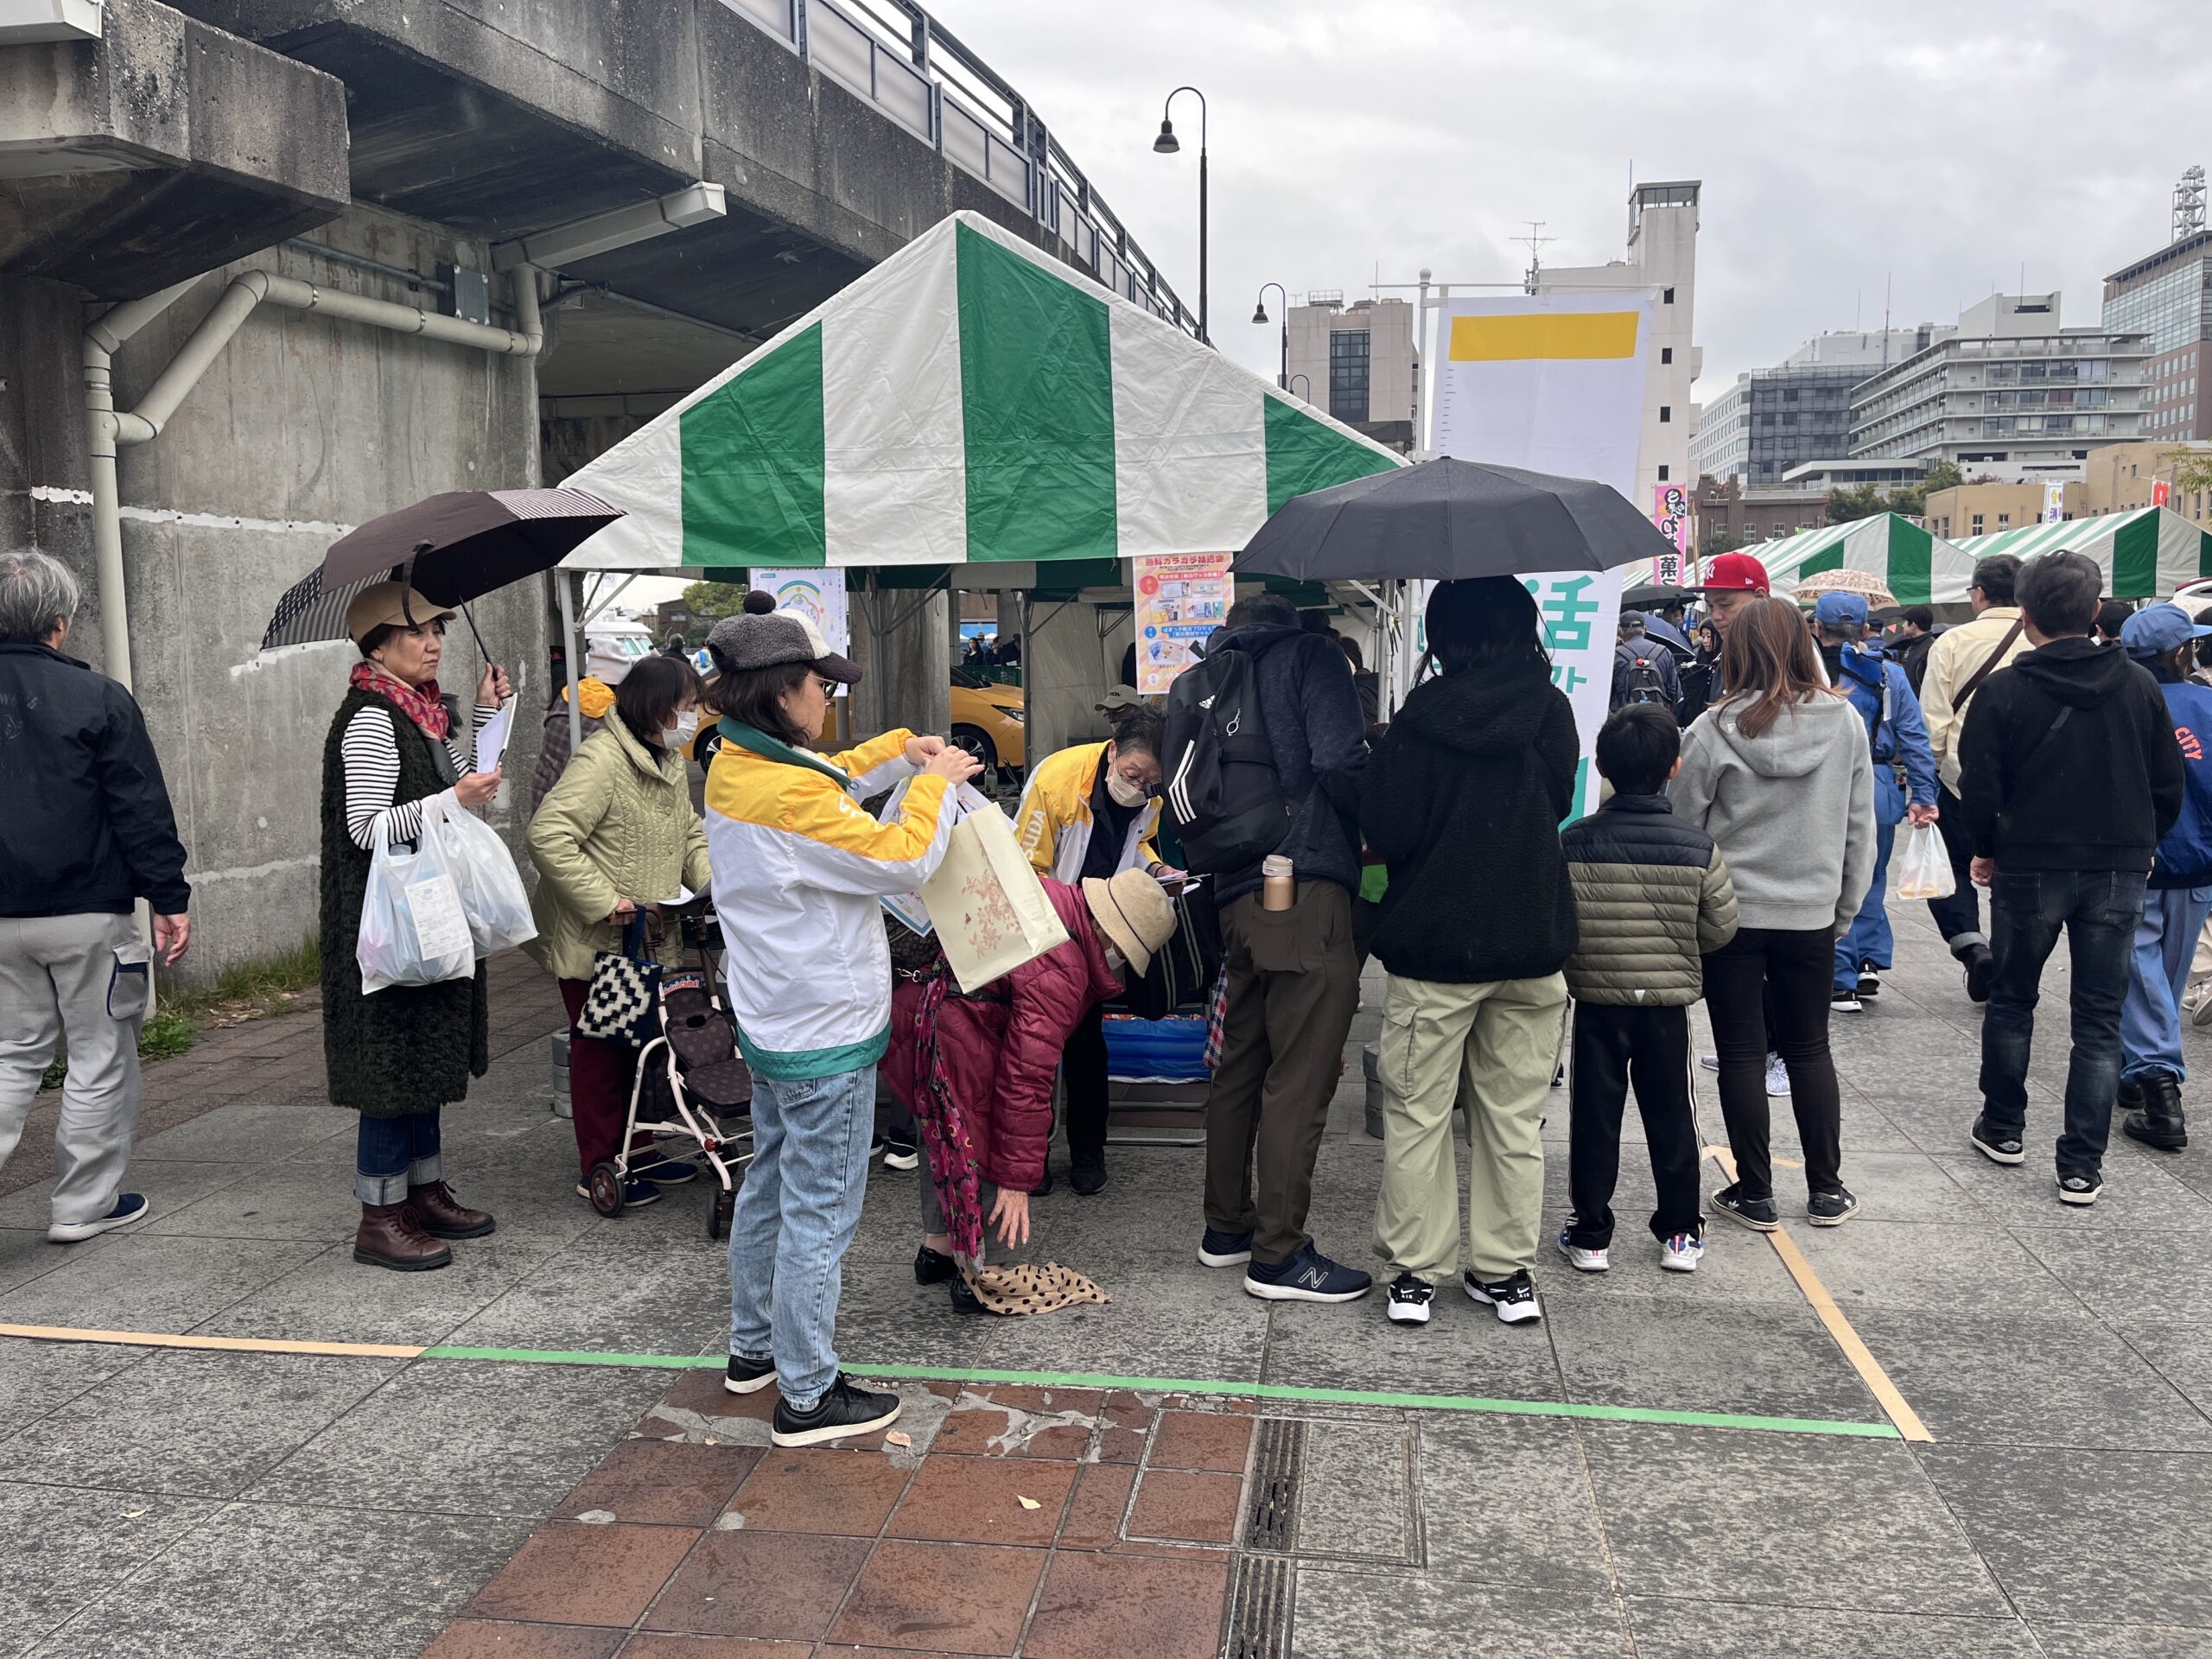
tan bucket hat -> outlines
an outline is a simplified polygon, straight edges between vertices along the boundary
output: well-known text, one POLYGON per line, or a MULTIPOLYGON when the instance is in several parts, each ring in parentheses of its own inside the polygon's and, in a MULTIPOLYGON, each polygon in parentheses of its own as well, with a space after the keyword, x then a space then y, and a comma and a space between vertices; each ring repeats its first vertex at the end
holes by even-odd
POLYGON ((1142 869, 1122 870, 1109 880, 1085 877, 1080 886, 1095 922, 1120 950, 1135 975, 1141 977, 1147 971, 1152 954, 1173 935, 1175 926, 1175 907, 1158 881, 1142 869))

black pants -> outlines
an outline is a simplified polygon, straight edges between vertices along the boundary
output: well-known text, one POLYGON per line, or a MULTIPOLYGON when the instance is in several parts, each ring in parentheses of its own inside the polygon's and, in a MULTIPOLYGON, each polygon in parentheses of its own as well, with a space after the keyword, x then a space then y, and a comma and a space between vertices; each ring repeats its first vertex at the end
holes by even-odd
POLYGON ((1624 1107, 1631 1084, 1646 1135, 1658 1198, 1649 1230, 1662 1241, 1679 1233, 1701 1236, 1699 1169, 1700 1154, 1689 1087, 1688 1011, 1683 1007, 1598 1004, 1578 1001, 1574 1012, 1570 1132, 1570 1195, 1574 1211, 1568 1240, 1581 1249, 1607 1248, 1616 1224, 1611 1204, 1618 1177, 1624 1107))
POLYGON ((1969 874, 1973 844, 1961 800, 1948 788, 1939 785, 1939 828, 1955 878, 1957 891, 1950 897, 1926 901, 1932 917, 1955 956, 1987 941, 1982 931, 1978 893, 1969 874))
POLYGON ((1065 1093, 1067 1139, 1071 1158, 1102 1154, 1106 1142, 1109 1099, 1108 1052, 1103 1029, 1103 1007, 1094 1003, 1070 1033, 1064 1046, 1062 1069, 1065 1093))
POLYGON ((1777 1051, 1785 1064, 1805 1160, 1808 1192, 1840 1191, 1840 1090, 1827 1042, 1835 934, 1827 927, 1800 931, 1744 927, 1729 944, 1704 958, 1706 992, 1719 1059, 1719 1090, 1742 1197, 1752 1200, 1772 1197, 1769 1107, 1764 1077, 1766 1052, 1777 1051), (1773 1027, 1770 1032, 1763 991, 1771 988, 1773 1027))

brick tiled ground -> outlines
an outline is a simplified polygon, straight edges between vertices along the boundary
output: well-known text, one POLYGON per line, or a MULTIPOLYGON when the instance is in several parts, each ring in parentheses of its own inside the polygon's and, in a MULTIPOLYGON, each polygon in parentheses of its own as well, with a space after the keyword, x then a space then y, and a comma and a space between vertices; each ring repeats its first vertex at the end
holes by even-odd
POLYGON ((537 1658, 706 1659, 850 1653, 1037 1656, 1039 1659, 1198 1659, 1217 1650, 1254 1422, 1243 1402, 1165 1401, 1096 1390, 910 1385, 900 1436, 788 1452, 760 1446, 773 1393, 734 1397, 706 1370, 685 1374, 427 1650, 427 1659, 537 1658))

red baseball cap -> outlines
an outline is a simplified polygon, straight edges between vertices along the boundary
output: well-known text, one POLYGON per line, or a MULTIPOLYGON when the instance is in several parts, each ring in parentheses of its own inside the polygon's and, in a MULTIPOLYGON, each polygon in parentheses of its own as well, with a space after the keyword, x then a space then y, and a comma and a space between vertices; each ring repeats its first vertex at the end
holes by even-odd
POLYGON ((1770 594, 1770 577, 1762 562, 1753 556, 1740 551, 1717 555, 1707 561, 1702 591, 1751 591, 1763 595, 1770 594))

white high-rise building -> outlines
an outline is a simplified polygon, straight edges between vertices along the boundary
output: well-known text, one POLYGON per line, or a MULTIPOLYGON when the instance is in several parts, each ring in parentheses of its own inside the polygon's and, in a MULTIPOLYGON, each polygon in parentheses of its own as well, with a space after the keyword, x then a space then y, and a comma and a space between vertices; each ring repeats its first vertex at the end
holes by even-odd
POLYGON ((1646 405, 1640 442, 1636 505, 1649 513, 1656 485, 1673 483, 1691 489, 1697 481, 1690 461, 1690 440, 1694 426, 1690 390, 1700 366, 1701 352, 1692 343, 1696 245, 1700 181, 1674 181, 1638 185, 1631 191, 1626 257, 1601 266, 1539 268, 1533 285, 1535 293, 1641 289, 1654 289, 1656 325, 1647 370, 1646 405))

